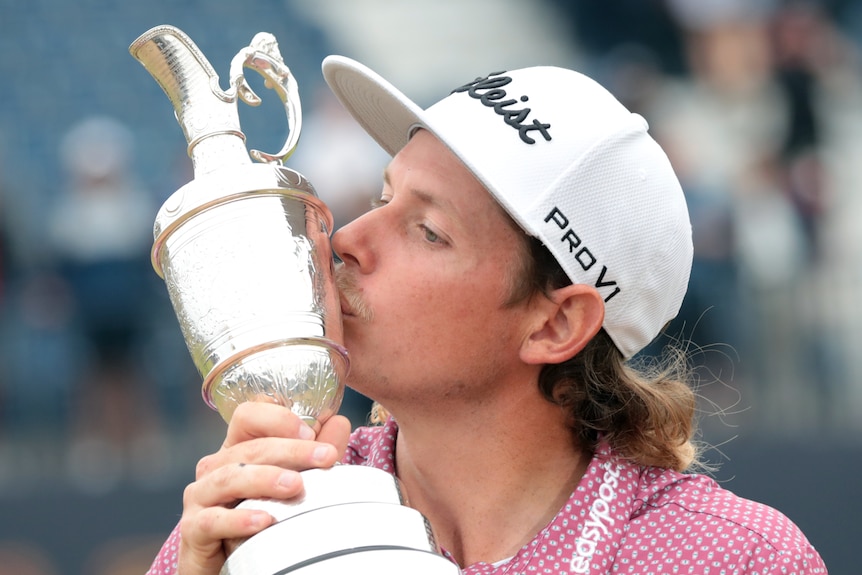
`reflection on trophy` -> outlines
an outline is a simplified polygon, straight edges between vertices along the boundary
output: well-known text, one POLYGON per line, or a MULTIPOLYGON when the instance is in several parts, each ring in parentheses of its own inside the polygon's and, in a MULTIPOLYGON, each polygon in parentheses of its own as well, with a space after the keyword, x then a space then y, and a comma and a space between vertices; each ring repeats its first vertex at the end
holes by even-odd
MULTIPOLYGON (((187 140, 195 178, 168 198, 155 217, 152 264, 165 283, 192 359, 203 379, 203 400, 228 422, 237 404, 251 400, 273 401, 289 407, 315 430, 339 408, 349 364, 342 342, 340 307, 334 282, 330 236, 333 216, 303 175, 281 165, 296 147, 302 123, 296 81, 282 60, 275 38, 262 32, 231 60, 229 90, 221 90, 216 72, 197 47, 182 31, 166 25, 147 30, 129 48, 167 94, 187 140), (283 148, 276 154, 246 149, 237 108, 237 99, 253 106, 261 102, 244 78, 244 69, 254 69, 278 95, 285 107, 290 132, 283 148)), ((377 468, 348 466, 303 472, 305 495, 295 501, 246 500, 239 505, 265 509, 278 519, 275 524, 247 540, 232 544, 222 575, 254 575, 340 573, 459 573, 458 567, 439 554, 428 520, 405 504, 395 477, 377 468)))

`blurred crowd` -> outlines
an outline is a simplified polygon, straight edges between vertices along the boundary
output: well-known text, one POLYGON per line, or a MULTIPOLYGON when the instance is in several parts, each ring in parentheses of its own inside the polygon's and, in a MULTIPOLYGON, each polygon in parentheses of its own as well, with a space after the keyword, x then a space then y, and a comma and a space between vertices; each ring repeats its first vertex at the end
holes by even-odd
MULTIPOLYGON (((862 244, 855 221, 862 210, 855 188, 861 174, 854 160, 862 127, 861 9, 851 2, 656 0, 577 2, 547 0, 572 39, 574 64, 609 87, 627 106, 645 116, 680 174, 692 216, 696 252, 690 290, 679 318, 646 354, 655 356, 670 341, 688 341, 703 400, 703 428, 718 435, 740 423, 768 434, 859 432, 862 367, 854 352, 861 340, 862 244)), ((185 471, 202 441, 215 446, 223 422, 200 401, 200 377, 193 368, 163 286, 149 262, 154 214, 171 189, 150 189, 137 172, 136 153, 150 144, 119 115, 91 114, 73 124, 58 144, 59 171, 37 224, 45 247, 34 255, 21 235, 28 212, 17 210, 22 189, 0 169, 0 457, 16 464, 0 467, 0 485, 23 485, 43 476, 62 477, 91 492, 110 490, 128 475, 143 483, 170 480, 177 464, 185 471)), ((385 158, 327 96, 320 93, 308 105, 302 145, 289 165, 306 174, 333 210, 338 226, 364 210, 377 188, 385 158)), ((364 422, 366 401, 350 395, 344 407, 356 424, 364 422)), ((182 158, 168 168, 178 188, 193 176, 182 158)))
POLYGON ((72 478, 84 489, 97 490, 112 487, 125 471, 122 466, 136 451, 157 459, 159 446, 154 443, 170 420, 184 417, 186 393, 179 394, 178 381, 192 381, 184 368, 182 340, 171 334, 167 304, 148 259, 157 197, 136 178, 133 162, 136 142, 133 132, 116 118, 92 116, 75 123, 58 144, 63 178, 57 185, 56 196, 41 218, 45 252, 29 261, 15 250, 13 211, 4 209, 3 308, 0 390, 0 422, 4 449, 17 451, 5 455, 17 465, 4 467, 4 472, 24 477, 52 472, 72 478))
MULTIPOLYGON (((650 122, 652 132, 669 153, 686 193, 693 224, 695 256, 689 291, 679 318, 668 328, 668 338, 690 339, 704 404, 703 428, 716 433, 733 434, 736 423, 769 435, 859 432, 860 366, 854 350, 860 339, 860 238, 856 219, 860 205, 856 189, 861 173, 856 166, 860 128, 860 8, 853 2, 773 1, 625 0, 608 3, 556 2, 568 14, 589 62, 589 71, 650 122)), ((648 351, 657 353, 662 341, 648 351)))

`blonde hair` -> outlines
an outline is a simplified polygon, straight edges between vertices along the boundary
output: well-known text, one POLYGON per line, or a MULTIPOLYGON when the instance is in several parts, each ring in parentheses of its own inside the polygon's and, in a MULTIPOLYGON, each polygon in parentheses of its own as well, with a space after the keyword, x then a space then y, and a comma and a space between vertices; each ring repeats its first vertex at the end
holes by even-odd
MULTIPOLYGON (((693 440, 696 431, 695 418, 697 403, 695 392, 689 384, 690 370, 684 348, 668 346, 661 357, 627 362, 606 332, 601 329, 580 353, 565 362, 545 365, 539 375, 539 389, 547 399, 561 406, 566 412, 570 429, 581 448, 594 449, 600 440, 607 441, 618 453, 639 464, 664 467, 682 471, 698 464, 699 452, 693 440)), ((524 235, 522 265, 513 281, 510 304, 569 285, 571 281, 544 245, 535 238, 524 235)))
POLYGON ((625 361, 607 333, 602 329, 577 356, 563 363, 544 365, 539 378, 539 389, 548 400, 560 406, 567 415, 569 428, 580 446, 593 450, 601 440, 606 441, 621 455, 641 465, 656 466, 683 471, 697 463, 699 454, 693 439, 696 429, 694 416, 697 408, 695 393, 686 382, 689 370, 684 351, 670 347, 661 360, 657 359, 651 364, 644 361, 638 366, 625 361))

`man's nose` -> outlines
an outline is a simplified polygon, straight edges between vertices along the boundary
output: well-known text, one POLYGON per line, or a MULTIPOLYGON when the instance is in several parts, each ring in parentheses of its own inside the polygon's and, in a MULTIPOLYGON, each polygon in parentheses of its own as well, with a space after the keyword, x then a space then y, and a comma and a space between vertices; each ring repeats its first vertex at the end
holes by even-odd
POLYGON ((373 267, 374 262, 373 237, 371 233, 374 212, 369 212, 357 218, 351 222, 343 226, 332 235, 332 247, 337 257, 347 265, 355 267, 361 272, 365 273, 373 267))

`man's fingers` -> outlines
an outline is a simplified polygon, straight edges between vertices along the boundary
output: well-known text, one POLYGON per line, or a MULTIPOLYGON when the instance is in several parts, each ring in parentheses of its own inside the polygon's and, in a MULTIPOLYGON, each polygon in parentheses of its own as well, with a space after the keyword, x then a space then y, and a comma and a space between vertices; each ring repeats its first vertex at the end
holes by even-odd
POLYGON ((183 494, 184 508, 196 508, 218 506, 231 506, 241 499, 258 498, 288 499, 299 495, 303 488, 301 475, 296 471, 271 465, 238 464, 225 465, 205 474, 196 481, 187 486, 183 494))
POLYGON ((351 430, 351 422, 345 417, 340 415, 336 415, 329 418, 323 425, 317 437, 318 442, 331 444, 335 447, 337 460, 341 461, 346 450, 351 430))
POLYGON ((225 559, 225 542, 241 541, 257 533, 276 521, 267 512, 236 505, 239 501, 253 499, 290 500, 303 492, 301 470, 332 466, 342 457, 346 449, 351 428, 349 421, 344 416, 333 416, 320 427, 319 437, 315 438, 315 431, 287 408, 276 404, 261 402, 248 402, 238 405, 232 416, 222 448, 216 453, 203 457, 198 464, 195 481, 186 488, 183 497, 184 514, 181 523, 180 566, 185 573, 216 573, 225 559))
POLYGON ((196 513, 184 515, 180 522, 181 542, 179 552, 179 572, 188 573, 214 573, 219 571, 226 558, 223 544, 223 540, 241 540, 252 536, 274 523, 275 519, 264 511, 248 509, 229 509, 222 507, 213 507, 200 510, 196 513))
POLYGON ((260 438, 245 442, 203 457, 198 463, 196 470, 196 479, 200 480, 206 475, 226 466, 237 465, 241 463, 250 464, 275 466, 298 471, 314 468, 333 466, 339 459, 338 450, 332 444, 322 442, 277 438, 260 438))
POLYGON ((306 439, 314 439, 314 432, 301 419, 288 408, 277 404, 258 402, 246 402, 237 406, 231 418, 223 447, 229 447, 253 439, 264 437, 276 437, 306 439))
POLYGON ((249 537, 275 522, 274 518, 268 513, 262 510, 246 509, 230 509, 222 507, 209 507, 191 516, 185 517, 181 520, 181 528, 182 539, 194 547, 205 548, 212 545, 214 541, 239 537, 249 537))

